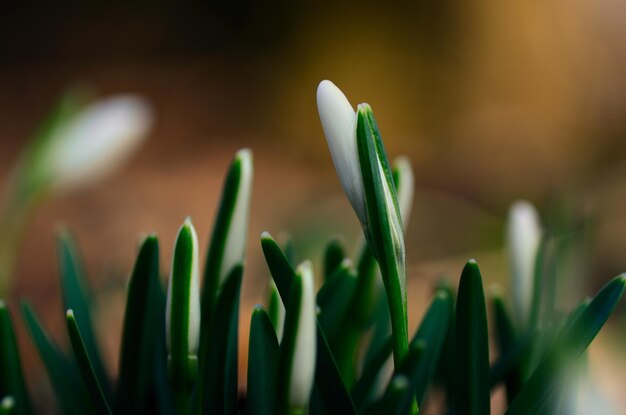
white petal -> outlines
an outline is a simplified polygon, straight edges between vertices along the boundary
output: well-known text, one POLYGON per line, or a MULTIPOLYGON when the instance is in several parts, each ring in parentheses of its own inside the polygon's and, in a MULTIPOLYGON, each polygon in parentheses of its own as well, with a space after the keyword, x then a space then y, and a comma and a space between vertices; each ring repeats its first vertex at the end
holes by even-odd
POLYGON ((298 266, 296 272, 302 279, 302 296, 296 341, 292 365, 291 382, 289 392, 289 404, 291 408, 305 408, 308 404, 309 399, 313 384, 316 358, 316 335, 315 318, 316 312, 314 278, 311 262, 307 260, 298 266))
POLYGON ((321 122, 336 170, 342 186, 351 204, 361 223, 366 223, 365 196, 360 168, 356 138, 356 113, 346 97, 332 82, 325 80, 319 84, 317 91, 317 104, 321 122))
MULTIPOLYGON (((179 234, 184 228, 188 228, 191 233, 193 242, 192 263, 192 274, 190 283, 189 314, 188 349, 190 355, 195 355, 199 345, 200 319, 200 301, 199 278, 199 267, 198 240, 196 231, 190 219, 188 217, 181 227, 179 234)), ((166 306, 166 342, 168 350, 170 349, 170 329, 171 311, 172 289, 172 275, 170 272, 167 295, 166 306)))
POLYGON ((532 298, 535 262, 542 233, 538 214, 533 205, 525 201, 517 201, 510 207, 508 223, 508 245, 511 268, 513 299, 513 303, 519 323, 525 323, 529 316, 532 298))
POLYGON ((126 161, 144 140, 152 124, 152 113, 147 103, 141 98, 131 95, 120 95, 94 102, 82 110, 71 120, 57 131, 50 141, 50 146, 43 162, 53 187, 59 190, 67 190, 77 186, 90 184, 109 174, 126 161))
POLYGON ((224 256, 222 262, 220 272, 220 285, 224 281, 234 266, 240 263, 244 260, 248 226, 250 205, 252 188, 253 172, 252 152, 248 149, 241 149, 235 157, 235 160, 241 163, 241 173, 235 205, 234 211, 231 219, 230 226, 225 244, 224 256))
POLYGON ((401 156, 394 160, 394 167, 397 169, 399 178, 399 183, 397 183, 397 197, 401 215, 403 228, 406 232, 413 204, 414 194, 414 174, 410 163, 407 157, 401 156))

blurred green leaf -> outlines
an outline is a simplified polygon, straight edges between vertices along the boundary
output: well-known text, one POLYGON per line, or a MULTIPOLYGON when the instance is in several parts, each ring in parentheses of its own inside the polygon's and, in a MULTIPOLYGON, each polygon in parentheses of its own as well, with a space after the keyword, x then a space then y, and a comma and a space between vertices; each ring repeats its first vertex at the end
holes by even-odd
POLYGON ((240 264, 233 268, 220 290, 215 307, 215 315, 220 317, 215 320, 211 326, 210 340, 206 363, 206 371, 199 373, 203 378, 202 384, 204 389, 198 391, 202 395, 203 413, 218 414, 232 414, 237 412, 238 340, 238 329, 240 294, 244 266, 240 264))
POLYGON ((248 377, 247 404, 249 409, 248 413, 255 415, 273 415, 276 389, 276 373, 279 357, 279 346, 273 325, 268 315, 261 306, 257 306, 253 309, 250 331, 248 363, 248 377))
POLYGON ((327 244, 324 254, 324 275, 325 281, 332 277, 336 269, 341 265, 342 261, 346 258, 345 251, 341 242, 337 239, 333 239, 327 244))
POLYGON ((620 275, 612 280, 603 287, 587 306, 575 310, 576 315, 569 320, 541 361, 536 370, 521 390, 507 411, 509 415, 538 413, 545 403, 549 401, 555 390, 565 377, 570 369, 575 367, 574 363, 584 352, 600 330, 622 297, 626 283, 626 275, 620 275))
POLYGON ((13 413, 20 414, 27 414, 32 412, 30 401, 24 380, 21 366, 19 353, 16 342, 14 329, 9 311, 3 300, 0 300, 0 369, 0 396, 11 396, 14 404, 13 413))
POLYGON ((91 310, 91 295, 88 289, 81 258, 71 233, 66 229, 62 229, 58 234, 58 249, 59 265, 63 298, 63 306, 65 310, 71 309, 81 316, 79 323, 79 328, 92 363, 96 376, 106 398, 109 402, 112 396, 111 385, 103 363, 92 323, 91 310))
MULTIPOLYGON (((156 341, 155 312, 158 307, 157 291, 160 285, 159 276, 159 246, 157 236, 151 235, 143 241, 129 282, 120 354, 120 363, 115 406, 115 412, 119 414, 133 414, 146 413, 148 409, 147 395, 150 383, 154 376, 153 372, 154 350, 156 341)), ((163 317, 157 320, 162 325, 163 317)))
POLYGON ((56 396, 64 413, 73 414, 80 414, 87 413, 94 410, 88 397, 84 385, 76 368, 62 353, 56 344, 52 342, 40 323, 35 313, 31 307, 27 302, 22 302, 21 307, 22 315, 33 343, 38 352, 40 358, 46 369, 56 396))
POLYGON ((97 414, 112 414, 108 403, 96 376, 89 356, 81 336, 79 327, 74 315, 73 310, 69 309, 66 314, 67 327, 73 351, 84 383, 89 393, 91 401, 95 408, 97 414))
POLYGON ((420 325, 415 335, 411 341, 412 347, 423 342, 424 348, 421 353, 421 358, 418 365, 414 367, 409 375, 418 404, 421 408, 427 390, 433 378, 446 336, 450 319, 451 309, 451 299, 449 294, 444 290, 439 290, 436 294, 424 316, 420 325))
MULTIPOLYGON (((493 310, 495 331, 497 344, 501 357, 508 358, 515 355, 516 348, 518 347, 518 337, 515 332, 513 324, 509 314, 501 297, 496 294, 493 298, 492 306, 493 310)), ((523 381, 520 365, 522 356, 518 353, 518 358, 511 362, 509 368, 503 376, 506 388, 507 402, 511 403, 517 394, 522 385, 523 381)), ((490 371, 491 385, 494 386, 493 371, 490 371)))
POLYGON ((403 415, 407 413, 407 405, 410 405, 411 393, 411 387, 410 382, 407 376, 403 374, 398 374, 392 378, 384 394, 381 399, 366 409, 364 414, 369 415, 403 415))
POLYGON ((463 414, 474 415, 490 414, 489 364, 488 334, 486 309, 481 276, 478 266, 474 260, 469 260, 463 269, 459 285, 456 307, 456 325, 457 387, 458 411, 463 414))
POLYGON ((363 410, 368 406, 375 395, 375 388, 380 381, 381 371, 384 365, 391 356, 392 350, 392 340, 390 336, 384 342, 379 345, 378 349, 374 352, 369 360, 367 360, 361 375, 352 390, 351 396, 359 411, 363 410))

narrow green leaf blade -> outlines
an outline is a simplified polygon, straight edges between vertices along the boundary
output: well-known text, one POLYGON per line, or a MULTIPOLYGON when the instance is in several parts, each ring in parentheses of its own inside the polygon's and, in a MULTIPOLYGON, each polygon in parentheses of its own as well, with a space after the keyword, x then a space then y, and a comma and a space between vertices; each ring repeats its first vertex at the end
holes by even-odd
POLYGON ((339 267, 346 256, 343 246, 338 239, 332 239, 326 247, 324 255, 324 275, 325 281, 332 277, 335 270, 339 267))
POLYGON ((269 232, 263 232, 261 236, 261 244, 264 255, 271 274, 284 304, 286 301, 290 292, 291 284, 295 278, 295 273, 287 257, 279 245, 269 232))
POLYGON ((27 414, 32 412, 29 398, 23 376, 12 320, 8 309, 3 300, 0 300, 0 369, 0 396, 11 396, 14 406, 13 413, 20 414, 27 414))
POLYGON ((271 321, 268 315, 261 306, 256 306, 253 311, 250 329, 248 364, 248 379, 247 404, 249 409, 248 413, 255 415, 272 415, 274 412, 275 398, 276 372, 279 359, 279 344, 271 321))
MULTIPOLYGON (((497 345, 500 352, 501 357, 513 356, 519 343, 512 321, 501 296, 498 294, 494 294, 492 305, 494 318, 497 345)), ((519 391, 523 381, 521 369, 521 359, 516 362, 511 363, 512 367, 504 377, 505 384, 506 388, 507 402, 511 403, 519 391)))
POLYGON ((98 381, 89 356, 83 342, 79 327, 74 315, 73 310, 69 309, 66 314, 68 331, 72 347, 83 381, 87 388, 89 395, 97 413, 102 414, 111 414, 110 407, 105 397, 101 386, 98 381))
POLYGON ((148 403, 146 398, 151 380, 153 376, 153 358, 156 336, 156 330, 155 321, 151 319, 155 314, 154 308, 158 307, 158 298, 155 298, 157 286, 159 283, 159 248, 157 236, 151 235, 143 241, 129 282, 120 355, 120 364, 115 407, 115 412, 132 414, 145 413, 148 403))
POLYGON ((452 299, 446 290, 439 290, 436 294, 427 311, 414 337, 411 341, 411 347, 423 342, 424 346, 419 363, 414 369, 414 373, 410 376, 412 379, 413 388, 419 406, 422 405, 426 392, 434 376, 446 336, 450 319, 451 304, 452 299))
MULTIPOLYGON (((333 414, 355 414, 356 410, 344 383, 322 327, 317 321, 317 352, 315 376, 315 383, 328 410, 333 414)), ((264 232, 261 237, 261 243, 268 267, 283 302, 286 303, 289 297, 292 283, 296 279, 296 275, 287 258, 280 247, 268 232, 264 232)))
POLYGON ((489 364, 488 335, 486 309, 481 276, 478 266, 474 260, 470 260, 465 266, 462 273, 458 291, 456 311, 457 388, 458 412, 470 415, 479 415, 490 414, 489 364))
POLYGON ((215 315, 220 317, 211 326, 210 341, 206 364, 206 371, 199 373, 203 379, 202 400, 204 413, 219 414, 231 414, 236 412, 237 405, 238 329, 240 293, 244 266, 240 264, 233 268, 230 274, 226 279, 218 296, 215 308, 215 315))
POLYGON ((79 326, 88 353, 91 359, 95 373, 106 397, 109 401, 112 396, 112 388, 98 347, 98 343, 93 326, 91 312, 91 295, 88 289, 81 259, 72 235, 68 230, 64 229, 58 233, 58 253, 64 310, 71 309, 81 316, 79 326))
POLYGON ((614 278, 601 289, 587 306, 576 310, 576 315, 566 325, 545 355, 540 364, 521 390, 507 411, 508 415, 527 414, 534 414, 539 412, 544 404, 550 400, 553 393, 567 374, 569 368, 575 367, 574 363, 584 352, 603 326, 622 297, 626 286, 626 275, 623 274, 614 278))
POLYGON ((52 342, 39 321, 34 311, 27 302, 22 302, 21 307, 21 312, 32 341, 38 352, 39 356, 47 371, 50 381, 56 397, 64 413, 75 414, 82 414, 94 410, 86 395, 86 391, 78 373, 69 361, 61 352, 56 344, 52 342))

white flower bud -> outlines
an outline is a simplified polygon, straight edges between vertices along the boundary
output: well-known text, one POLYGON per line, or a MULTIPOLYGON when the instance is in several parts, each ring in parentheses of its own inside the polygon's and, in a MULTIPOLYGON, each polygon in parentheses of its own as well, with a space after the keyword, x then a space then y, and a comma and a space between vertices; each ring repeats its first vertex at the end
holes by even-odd
POLYGON ((414 196, 414 174, 410 163, 407 157, 401 156, 394 159, 394 168, 397 172, 399 181, 396 185, 398 203, 400 211, 403 228, 405 232, 406 232, 413 204, 414 196))
POLYGON ((542 233, 538 214, 533 205, 526 201, 517 201, 510 207, 508 222, 508 246, 511 271, 514 310, 519 322, 524 323, 528 320, 529 316, 533 293, 535 266, 537 255, 542 233))
POLYGON ((354 210, 363 225, 367 220, 367 213, 365 203, 365 197, 356 140, 356 113, 346 97, 331 81, 325 80, 319 84, 317 91, 317 104, 321 122, 338 176, 342 186, 354 210))
POLYGON ((297 267, 296 274, 302 279, 302 293, 298 326, 290 378, 291 382, 289 392, 289 404, 290 408, 305 408, 308 404, 309 399, 313 385, 314 379, 316 356, 316 308, 314 279, 311 261, 305 261, 297 267))
POLYGON ((126 161, 144 140, 152 124, 152 113, 147 103, 142 98, 131 95, 120 95, 94 102, 81 110, 53 133, 41 165, 52 188, 58 190, 68 190, 77 186, 90 184, 109 174, 126 161))

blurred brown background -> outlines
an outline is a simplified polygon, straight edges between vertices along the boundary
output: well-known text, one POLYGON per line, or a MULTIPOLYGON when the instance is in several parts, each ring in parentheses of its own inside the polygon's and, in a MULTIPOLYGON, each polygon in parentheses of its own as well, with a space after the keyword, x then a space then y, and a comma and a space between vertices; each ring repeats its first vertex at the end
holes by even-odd
MULTIPOLYGON (((112 1, 108 2, 2 2, 0 15, 0 179, 5 179, 18 154, 66 85, 86 81, 102 95, 130 91, 147 96, 157 112, 157 125, 143 149, 121 172, 94 187, 51 200, 35 215, 22 244, 11 305, 28 296, 53 332, 61 333, 62 319, 56 271, 53 227, 61 221, 74 230, 84 253, 91 283, 98 293, 103 342, 114 372, 123 310, 123 287, 133 261, 138 234, 155 230, 161 237, 163 275, 167 274, 173 238, 185 215, 193 218, 205 249, 227 164, 237 148, 250 147, 255 154, 255 180, 241 328, 245 342, 250 306, 263 301, 267 274, 257 240, 261 230, 292 235, 298 258, 318 258, 327 238, 341 234, 350 248, 360 230, 337 181, 317 116, 315 89, 321 79, 332 79, 355 104, 367 100, 375 110, 390 157, 406 153, 412 161, 416 176, 416 200, 407 235, 412 326, 417 324, 429 294, 429 285, 441 275, 455 281, 465 259, 476 256, 487 282, 507 285, 503 227, 509 203, 523 197, 537 204, 547 228, 574 229, 578 237, 560 285, 566 293, 592 293, 607 279, 626 269, 626 45, 626 2, 617 0, 525 2, 422 0, 410 2, 292 2, 284 0, 263 4, 241 1, 209 2, 112 1)), ((43 371, 31 358, 26 365, 32 374, 43 371)), ((32 355, 25 337, 22 346, 32 355)))

